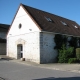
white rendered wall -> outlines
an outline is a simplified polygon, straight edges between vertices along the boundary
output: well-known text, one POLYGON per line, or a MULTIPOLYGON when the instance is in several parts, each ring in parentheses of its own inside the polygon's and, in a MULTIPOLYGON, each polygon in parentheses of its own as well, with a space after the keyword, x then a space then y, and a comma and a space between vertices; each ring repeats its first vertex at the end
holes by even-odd
POLYGON ((23 34, 36 31, 40 31, 36 24, 34 22, 31 18, 25 11, 21 5, 16 15, 14 20, 8 33, 7 37, 12 36, 23 34), (22 26, 20 30, 19 28, 19 25, 21 22, 22 26))
POLYGON ((16 15, 9 31, 7 37, 7 56, 9 56, 17 59, 17 45, 19 44, 23 44, 23 56, 26 60, 35 62, 39 63, 40 61, 39 51, 40 52, 39 48, 40 50, 39 45, 39 31, 40 31, 36 24, 34 22, 31 18, 25 11, 21 5, 16 15), (21 22, 22 26, 19 30, 19 25, 21 22))
POLYGON ((24 58, 28 61, 37 62, 35 63, 40 63, 40 50, 39 45, 40 47, 39 42, 39 32, 34 32, 30 33, 27 33, 23 35, 13 36, 7 38, 7 56, 12 57, 17 59, 17 45, 19 44, 23 44, 23 58, 24 58), (24 41, 25 42, 21 42, 20 39, 24 41))
POLYGON ((41 61, 39 62, 44 63, 56 62, 56 58, 58 54, 57 52, 58 51, 54 49, 55 45, 54 38, 55 35, 53 33, 43 32, 42 34, 41 32, 40 39, 40 45, 41 43, 40 48, 40 59, 41 61))

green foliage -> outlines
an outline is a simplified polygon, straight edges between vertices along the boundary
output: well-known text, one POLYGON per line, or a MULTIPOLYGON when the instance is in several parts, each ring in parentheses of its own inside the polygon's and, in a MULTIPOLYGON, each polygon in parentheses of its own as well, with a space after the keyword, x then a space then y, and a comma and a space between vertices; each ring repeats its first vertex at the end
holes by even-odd
POLYGON ((78 61, 77 58, 70 58, 68 61, 68 63, 76 63, 78 61))
POLYGON ((78 38, 79 42, 79 49, 80 47, 80 38, 78 38))
POLYGON ((62 35, 58 34, 56 34, 54 40, 56 44, 57 45, 53 48, 57 49, 60 49, 62 45, 62 35))
POLYGON ((74 57, 76 57, 77 56, 77 59, 79 59, 80 62, 80 54, 79 54, 80 53, 79 51, 75 51, 75 50, 77 47, 80 47, 80 38, 77 38, 77 37, 71 37, 70 41, 68 41, 68 37, 64 35, 57 34, 55 35, 54 40, 56 45, 54 48, 54 49, 57 49, 58 50, 58 61, 59 63, 67 63, 69 61, 69 62, 71 61, 74 62, 75 60, 74 60, 74 57), (69 48, 66 48, 68 42, 69 44, 68 46, 69 48), (77 45, 78 43, 77 42, 79 42, 79 46, 77 45), (71 59, 70 58, 71 58, 71 59), (70 59, 70 60, 69 59, 70 59))
POLYGON ((66 52, 68 57, 71 57, 73 54, 74 47, 70 47, 66 49, 68 50, 66 52))
POLYGON ((80 61, 80 48, 76 48, 76 55, 77 59, 79 59, 80 61))
POLYGON ((79 38, 75 37, 71 37, 70 41, 69 42, 69 46, 74 47, 74 49, 72 57, 76 57, 76 49, 78 46, 78 42, 79 38))
POLYGON ((67 63, 69 58, 70 58, 73 53, 73 49, 75 48, 72 47, 66 48, 65 44, 64 46, 63 44, 60 50, 59 48, 58 60, 59 63, 67 63))
POLYGON ((54 40, 56 44, 57 45, 53 48, 56 49, 61 49, 62 45, 65 44, 66 46, 67 40, 67 36, 58 34, 56 34, 54 40))
POLYGON ((76 48, 77 46, 77 42, 78 38, 76 37, 71 37, 70 41, 69 42, 69 46, 76 48))

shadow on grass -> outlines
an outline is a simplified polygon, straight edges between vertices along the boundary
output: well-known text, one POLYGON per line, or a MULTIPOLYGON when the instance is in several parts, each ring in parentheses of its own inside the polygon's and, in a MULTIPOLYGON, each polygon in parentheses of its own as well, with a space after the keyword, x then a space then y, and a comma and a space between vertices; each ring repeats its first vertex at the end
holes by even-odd
POLYGON ((66 78, 62 77, 64 78, 60 78, 48 77, 50 78, 47 78, 35 79, 32 80, 80 80, 80 77, 64 77, 66 78))

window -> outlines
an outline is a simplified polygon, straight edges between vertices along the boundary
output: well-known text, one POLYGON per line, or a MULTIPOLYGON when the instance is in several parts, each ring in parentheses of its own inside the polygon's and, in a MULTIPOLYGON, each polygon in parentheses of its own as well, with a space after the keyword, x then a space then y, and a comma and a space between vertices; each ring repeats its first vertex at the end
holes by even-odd
POLYGON ((54 21, 50 18, 49 17, 45 17, 47 21, 52 22, 54 21))
POLYGON ((62 24, 66 26, 68 24, 64 23, 66 22, 60 21, 62 24))
POLYGON ((73 27, 78 28, 76 25, 73 27))
POLYGON ((22 26, 22 25, 20 22, 19 27, 20 30, 22 26))
POLYGON ((72 24, 75 28, 79 28, 77 26, 72 24))

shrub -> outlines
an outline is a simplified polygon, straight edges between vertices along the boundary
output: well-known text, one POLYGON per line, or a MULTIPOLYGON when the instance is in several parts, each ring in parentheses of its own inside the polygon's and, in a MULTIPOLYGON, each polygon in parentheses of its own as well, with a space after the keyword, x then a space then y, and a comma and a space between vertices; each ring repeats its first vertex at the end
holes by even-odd
POLYGON ((77 58, 70 58, 68 61, 68 63, 76 63, 78 61, 77 58))
POLYGON ((59 49, 58 62, 61 63, 66 63, 67 62, 66 51, 65 44, 64 46, 63 44, 62 49, 59 49))
POLYGON ((76 55, 77 59, 79 59, 80 61, 80 48, 76 48, 76 55))
POLYGON ((75 48, 72 47, 66 48, 64 44, 60 50, 59 49, 58 61, 60 63, 67 63, 69 59, 73 53, 73 49, 75 48))

